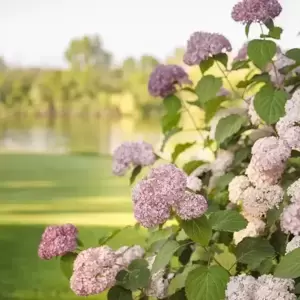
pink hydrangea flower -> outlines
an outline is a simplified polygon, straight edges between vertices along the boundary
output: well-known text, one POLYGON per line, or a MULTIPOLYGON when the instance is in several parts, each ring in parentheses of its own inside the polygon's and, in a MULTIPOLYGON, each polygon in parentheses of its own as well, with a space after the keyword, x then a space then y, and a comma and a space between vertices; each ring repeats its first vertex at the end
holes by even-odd
POLYGON ((48 226, 42 235, 41 241, 39 245, 38 252, 39 257, 42 259, 48 260, 54 257, 59 256, 65 255, 67 253, 72 252, 76 249, 77 245, 77 240, 78 230, 74 225, 70 224, 66 224, 61 226, 48 226))
POLYGON ((115 253, 112 249, 107 246, 101 246, 103 247, 90 248, 79 253, 77 257, 74 262, 73 268, 73 272, 72 276, 70 280, 70 286, 76 295, 81 296, 87 296, 91 295, 98 294, 111 287, 116 283, 115 277, 121 268, 115 264, 117 257, 115 253))
POLYGON ((124 142, 114 151, 113 155, 113 159, 112 170, 115 175, 119 176, 123 176, 130 168, 132 166, 134 167, 139 165, 142 166, 148 166, 154 164, 156 157, 152 145, 143 141, 138 142, 124 142))
POLYGON ((265 22, 268 20, 276 18, 280 14, 282 10, 280 3, 276 0, 243 0, 234 6, 231 14, 234 21, 239 22, 245 23, 252 22, 265 22))
POLYGON ((202 195, 196 194, 186 191, 184 197, 174 205, 174 209, 178 215, 181 219, 188 220, 200 217, 201 216, 205 213, 208 208, 208 205, 206 200, 202 195))
POLYGON ((162 64, 157 66, 153 72, 151 73, 150 78, 148 84, 148 90, 150 94, 154 97, 161 97, 163 98, 173 94, 176 92, 176 84, 180 85, 185 84, 190 84, 192 83, 189 79, 187 74, 182 67, 175 65, 164 65, 162 64))
POLYGON ((300 234, 300 204, 298 203, 294 203, 290 205, 286 207, 285 207, 280 217, 280 223, 282 231, 286 233, 291 233, 296 236, 300 234))
POLYGON ((232 50, 232 46, 227 38, 220 34, 215 33, 199 32, 194 32, 191 36, 187 44, 187 48, 183 59, 186 64, 191 66, 194 65, 199 65, 201 61, 208 59, 210 56, 222 53, 224 51, 230 52, 232 50))

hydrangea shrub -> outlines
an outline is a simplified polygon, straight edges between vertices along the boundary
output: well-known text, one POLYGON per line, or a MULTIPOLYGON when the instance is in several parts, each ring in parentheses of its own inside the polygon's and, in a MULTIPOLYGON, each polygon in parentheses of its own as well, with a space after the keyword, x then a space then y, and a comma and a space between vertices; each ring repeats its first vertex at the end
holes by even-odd
POLYGON ((41 259, 49 259, 60 256, 62 270, 69 280, 71 290, 78 296, 96 295, 106 291, 108 300, 156 299, 187 300, 289 300, 300 299, 300 99, 300 49, 282 50, 276 43, 284 30, 274 24, 274 20, 283 10, 278 0, 244 0, 233 6, 232 19, 243 24, 247 37, 252 25, 261 27, 261 36, 246 42, 232 61, 227 58, 232 49, 229 40, 221 34, 202 32, 194 32, 189 39, 184 57, 184 63, 189 66, 198 66, 202 74, 201 79, 193 84, 185 70, 178 65, 159 65, 149 77, 149 92, 152 96, 161 97, 165 111, 161 124, 164 138, 159 152, 146 142, 125 142, 114 151, 112 171, 117 176, 123 176, 131 172, 133 214, 137 222, 135 229, 148 232, 144 245, 125 245, 119 249, 112 249, 105 244, 123 229, 101 238, 95 248, 86 248, 78 238, 78 229, 73 225, 53 226, 47 227, 42 237, 38 252, 41 259), (169 161, 160 158, 170 137, 185 132, 181 122, 183 112, 188 113, 201 138, 191 142, 176 145, 169 161), (210 151, 214 159, 205 161, 197 158, 186 161, 183 166, 178 163, 178 155, 197 145, 210 151), (205 113, 205 124, 199 129, 190 111, 192 105, 205 113), (247 71, 236 85, 229 81, 229 74, 236 72, 240 76, 240 70, 247 71), (219 77, 207 73, 214 64, 223 76, 219 77), (184 99, 182 91, 193 94, 197 100, 184 99), (146 175, 135 183, 143 167, 148 169, 146 175))

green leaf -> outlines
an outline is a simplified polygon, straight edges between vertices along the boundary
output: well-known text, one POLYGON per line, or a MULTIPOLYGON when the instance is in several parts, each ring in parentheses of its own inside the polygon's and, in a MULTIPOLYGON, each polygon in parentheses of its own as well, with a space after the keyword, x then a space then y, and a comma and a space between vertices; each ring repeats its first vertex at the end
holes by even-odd
POLYGON ((77 254, 75 253, 68 253, 62 256, 61 255, 60 262, 60 268, 62 272, 68 280, 71 278, 73 271, 73 265, 75 258, 76 260, 77 254))
POLYGON ((198 265, 189 265, 185 267, 182 273, 180 273, 173 278, 170 283, 168 287, 168 294, 171 295, 175 293, 177 291, 183 288, 184 288, 186 279, 189 273, 190 272, 198 267, 196 266, 198 265))
POLYGON ((261 119, 270 125, 276 123, 285 113, 285 104, 289 96, 285 91, 281 90, 274 89, 274 87, 270 85, 265 85, 267 86, 262 87, 260 91, 255 95, 254 102, 254 106, 255 110, 261 119))
POLYGON ((298 48, 294 48, 289 50, 285 53, 285 57, 286 56, 291 59, 295 61, 296 62, 300 63, 300 49, 298 48))
POLYGON ((172 240, 168 240, 162 247, 156 256, 151 270, 151 274, 153 274, 155 273, 166 266, 170 261, 173 255, 178 249, 181 246, 176 241, 172 240))
POLYGON ((257 40, 253 40, 248 43, 248 56, 258 68, 262 69, 270 62, 271 62, 273 57, 275 56, 277 48, 275 43, 273 41, 265 40, 261 40, 255 39, 257 40))
POLYGON ((147 240, 147 244, 149 245, 155 242, 164 239, 166 239, 171 236, 170 235, 174 233, 178 230, 178 226, 172 226, 164 228, 163 229, 152 232, 149 234, 149 238, 147 240))
POLYGON ((257 270, 261 275, 265 274, 269 274, 272 270, 274 266, 273 261, 271 258, 269 258, 265 260, 256 268, 256 272, 257 270))
POLYGON ((252 24, 252 21, 250 21, 246 24, 245 29, 245 33, 247 38, 248 38, 251 24, 252 24))
POLYGON ((107 297, 108 300, 133 300, 132 293, 129 291, 119 286, 113 286, 109 291, 107 297))
POLYGON ((183 166, 183 168, 184 172, 189 175, 195 170, 202 165, 206 163, 202 161, 191 161, 187 163, 183 166))
POLYGON ((270 37, 274 39, 280 39, 281 37, 281 35, 283 31, 283 29, 279 27, 273 27, 273 28, 269 30, 268 37, 270 37))
POLYGON ((233 62, 231 70, 233 70, 248 69, 249 67, 249 60, 244 60, 240 61, 237 61, 233 62))
POLYGON ((204 215, 199 218, 185 221, 186 220, 181 220, 181 225, 186 234, 194 241, 198 243, 203 246, 207 246, 208 245, 212 235, 212 228, 205 215, 204 215))
POLYGON ((178 97, 174 95, 171 95, 164 98, 163 102, 168 115, 176 115, 178 112, 182 107, 181 101, 178 97))
POLYGON ((295 278, 300 277, 300 248, 298 248, 288 253, 288 254, 282 257, 280 262, 277 266, 274 273, 274 276, 282 278, 295 278))
POLYGON ((163 151, 165 147, 166 144, 171 137, 181 131, 182 131, 182 128, 174 127, 174 128, 167 132, 164 136, 164 138, 161 146, 160 151, 163 151))
POLYGON ((176 145, 176 146, 172 154, 172 162, 174 163, 180 154, 186 150, 196 144, 195 143, 195 142, 191 143, 187 143, 181 144, 176 145))
POLYGON ((128 267, 128 270, 132 271, 136 269, 148 268, 148 262, 144 259, 136 259, 132 261, 128 267))
POLYGON ((235 252, 237 259, 237 261, 246 264, 248 264, 252 269, 258 267, 265 259, 274 257, 275 253, 274 249, 273 248, 268 241, 260 237, 252 238, 254 237, 248 237, 244 239, 237 245, 235 252))
POLYGON ((267 73, 263 73, 261 74, 257 74, 253 75, 250 79, 244 81, 240 81, 237 85, 238 88, 245 88, 254 83, 258 83, 263 82, 269 83, 270 81, 270 75, 267 73))
POLYGON ((218 124, 216 128, 215 138, 218 143, 220 144, 233 135, 239 131, 244 123, 245 123, 245 119, 241 116, 237 114, 233 114, 219 120, 218 124))
POLYGON ((229 184, 235 176, 235 174, 231 172, 228 173, 223 175, 218 178, 215 184, 215 188, 214 189, 216 192, 220 192, 224 190, 229 184))
POLYGON ((268 20, 264 22, 265 26, 270 30, 274 28, 274 23, 272 19, 268 19, 268 20))
POLYGON ((203 108, 205 112, 205 122, 207 122, 207 123, 212 119, 222 103, 228 99, 224 96, 219 96, 217 97, 212 99, 207 102, 203 105, 203 108))
POLYGON ((113 238, 122 231, 126 229, 132 227, 130 226, 125 226, 127 227, 117 229, 100 238, 98 241, 99 246, 100 245, 104 245, 105 244, 113 238))
POLYGON ((134 182, 136 178, 140 173, 142 170, 142 166, 138 165, 140 166, 136 166, 132 171, 130 178, 130 184, 131 186, 134 182))
POLYGON ((164 134, 177 127, 178 124, 180 120, 181 114, 179 113, 175 115, 169 114, 167 114, 163 116, 161 121, 162 123, 162 129, 164 134))
POLYGON ((235 158, 234 156, 233 166, 240 166, 241 163, 248 158, 251 154, 251 149, 246 147, 245 148, 239 149, 239 150, 235 152, 235 158))
POLYGON ((78 238, 75 240, 77 241, 77 245, 80 247, 84 247, 84 243, 78 238))
POLYGON ((212 266, 208 268, 203 266, 201 266, 196 269, 190 272, 187 278, 186 283, 186 293, 188 300, 220 300, 225 298, 225 292, 227 284, 229 280, 229 273, 223 268, 219 266, 212 266))
POLYGON ((209 57, 208 59, 201 61, 200 65, 200 69, 203 75, 208 69, 209 69, 213 66, 214 62, 213 58, 209 57))
POLYGON ((239 231, 247 227, 247 223, 248 223, 245 219, 239 212, 231 210, 225 210, 223 211, 213 212, 210 216, 209 220, 211 225, 214 230, 232 232, 239 231))
POLYGON ((213 58, 217 61, 219 61, 226 69, 227 67, 228 61, 228 57, 226 53, 220 53, 213 56, 213 58))
POLYGON ((195 89, 201 103, 203 104, 212 99, 216 97, 217 94, 222 86, 222 82, 221 78, 217 78, 211 75, 206 75, 201 78, 197 84, 197 85, 195 89))

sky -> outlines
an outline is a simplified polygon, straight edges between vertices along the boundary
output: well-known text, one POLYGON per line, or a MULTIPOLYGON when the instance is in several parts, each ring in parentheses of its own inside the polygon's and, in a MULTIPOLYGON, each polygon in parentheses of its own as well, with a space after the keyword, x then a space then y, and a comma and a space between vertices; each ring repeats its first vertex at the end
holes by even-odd
MULTIPOLYGON (((189 36, 195 31, 205 31, 222 33, 230 40, 235 51, 246 41, 243 25, 235 22, 231 19, 231 9, 238 0, 127 0, 0 0, 0 56, 13 65, 59 67, 66 65, 63 54, 71 38, 98 33, 102 38, 105 48, 113 53, 116 64, 129 56, 138 57, 144 54, 150 54, 162 59, 173 53, 176 47, 184 47, 189 36)), ((296 35, 300 30, 299 14, 300 10, 300 0, 280 0, 284 10, 275 23, 284 28, 283 39, 279 44, 285 48, 300 47, 300 38, 296 35)), ((250 38, 256 36, 258 32, 255 27, 251 32, 250 38)))

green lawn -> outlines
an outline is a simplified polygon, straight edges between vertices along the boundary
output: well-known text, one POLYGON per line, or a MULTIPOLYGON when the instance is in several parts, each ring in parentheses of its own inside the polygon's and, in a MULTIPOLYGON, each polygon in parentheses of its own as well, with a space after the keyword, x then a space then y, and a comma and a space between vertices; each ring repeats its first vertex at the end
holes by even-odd
MULTIPOLYGON (((36 254, 41 234, 47 224, 62 224, 68 222, 78 225, 80 232, 80 238, 86 246, 96 246, 98 238, 117 227, 134 224, 130 199, 130 191, 127 178, 117 178, 112 176, 110 166, 111 162, 108 157, 69 155, 70 156, 40 155, 1 154, 0 159, 0 286, 0 300, 8 299, 33 300, 41 299, 45 300, 52 299, 80 299, 70 291, 68 282, 61 273, 59 267, 59 260, 41 261, 36 254)), ((142 234, 128 228, 109 243, 114 249, 122 245, 130 245, 136 243, 142 243, 142 234)), ((91 297, 91 299, 106 299, 105 295, 101 296, 91 297)))

